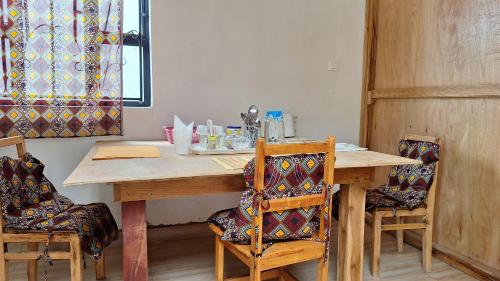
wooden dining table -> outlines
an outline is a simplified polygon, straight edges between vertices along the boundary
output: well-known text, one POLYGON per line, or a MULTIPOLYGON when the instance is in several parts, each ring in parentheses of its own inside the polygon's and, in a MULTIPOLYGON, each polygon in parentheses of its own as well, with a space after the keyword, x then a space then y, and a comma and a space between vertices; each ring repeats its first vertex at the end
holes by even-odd
MULTIPOLYGON (((245 187, 241 169, 227 169, 213 160, 213 156, 205 155, 176 155, 173 145, 163 141, 109 141, 105 142, 97 142, 63 183, 67 187, 72 186, 104 183, 112 185, 114 190, 114 201, 121 202, 122 210, 123 255, 123 281, 148 281, 147 236, 146 203, 149 200, 162 199, 183 196, 192 196, 219 193, 241 192, 245 187), (160 152, 160 158, 148 158, 91 160, 100 146, 156 146, 160 152)), ((420 163, 419 161, 371 151, 336 152, 336 162, 334 172, 335 183, 340 184, 340 198, 337 270, 337 280, 362 280, 364 231, 365 194, 373 179, 374 169, 377 167, 420 163)), ((218 158, 233 157, 217 155, 218 158)))

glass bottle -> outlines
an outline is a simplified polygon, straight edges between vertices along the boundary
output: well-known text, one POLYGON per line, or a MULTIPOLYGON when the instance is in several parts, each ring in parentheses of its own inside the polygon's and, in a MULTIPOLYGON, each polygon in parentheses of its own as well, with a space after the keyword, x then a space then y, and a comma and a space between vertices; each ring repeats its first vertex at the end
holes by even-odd
POLYGON ((284 138, 284 124, 283 115, 282 111, 267 111, 265 119, 265 134, 264 132, 266 142, 271 143, 276 143, 283 142, 284 138))

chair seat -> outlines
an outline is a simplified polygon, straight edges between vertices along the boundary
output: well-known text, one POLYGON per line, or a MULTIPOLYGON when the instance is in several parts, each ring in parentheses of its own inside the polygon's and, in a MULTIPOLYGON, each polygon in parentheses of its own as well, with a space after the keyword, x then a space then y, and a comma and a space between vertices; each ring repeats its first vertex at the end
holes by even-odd
POLYGON ((389 196, 384 194, 378 190, 372 190, 367 193, 366 202, 366 211, 371 212, 376 211, 381 217, 414 216, 421 216, 426 215, 427 211, 426 208, 426 204, 422 204, 419 208, 411 209, 401 204, 397 201, 389 196))
POLYGON ((378 212, 382 211, 385 212, 404 211, 408 211, 408 213, 413 213, 416 215, 422 213, 422 209, 424 212, 427 206, 423 203, 415 209, 411 209, 401 203, 395 199, 385 194, 377 189, 371 190, 367 192, 366 199, 366 211, 372 211, 374 210, 378 212))
MULTIPOLYGON (((50 232, 43 230, 22 230, 10 227, 7 227, 3 229, 3 233, 6 234, 28 234, 32 235, 41 234, 46 235, 50 232)), ((78 232, 74 230, 57 230, 59 231, 54 231, 50 233, 53 235, 66 235, 76 233, 78 232)))
MULTIPOLYGON (((320 258, 324 255, 325 248, 322 242, 310 240, 293 240, 289 241, 283 241, 275 242, 268 248, 263 251, 262 256, 263 263, 262 266, 262 270, 267 270, 287 265, 320 258)), ((223 244, 245 264, 249 265, 253 254, 251 250, 251 245, 240 244, 229 241, 222 241, 223 244)), ((223 230, 213 224, 209 224, 210 229, 220 238, 223 234, 223 230)))
POLYGON ((385 194, 378 189, 373 189, 375 190, 369 190, 366 195, 366 205, 365 209, 368 211, 372 210, 375 208, 391 208, 389 209, 398 208, 405 208, 405 206, 400 203, 400 202, 389 196, 385 194))
MULTIPOLYGON (((10 228, 6 228, 3 232, 3 241, 6 243, 18 243, 22 242, 31 243, 29 242, 45 243, 47 240, 49 232, 45 231, 25 230, 21 230, 10 228)), ((51 233, 51 237, 50 242, 69 242, 72 234, 77 234, 77 231, 55 231, 51 233)))
POLYGON ((390 217, 404 217, 419 216, 423 216, 427 215, 427 209, 424 207, 411 210, 412 209, 406 208, 390 208, 380 207, 374 209, 376 213, 378 213, 381 217, 385 218, 390 217))
MULTIPOLYGON (((116 224, 108 207, 102 203, 96 203, 85 205, 73 205, 61 212, 49 218, 43 218, 46 211, 44 205, 37 208, 31 208, 35 214, 39 214, 39 220, 35 223, 25 223, 17 225, 6 225, 6 229, 12 233, 30 233, 37 234, 37 240, 40 239, 46 240, 48 232, 58 233, 60 237, 62 233, 78 233, 82 242, 82 246, 85 252, 95 257, 99 257, 104 248, 118 238, 118 230, 116 224)), ((55 241, 55 238, 50 241, 55 241)))

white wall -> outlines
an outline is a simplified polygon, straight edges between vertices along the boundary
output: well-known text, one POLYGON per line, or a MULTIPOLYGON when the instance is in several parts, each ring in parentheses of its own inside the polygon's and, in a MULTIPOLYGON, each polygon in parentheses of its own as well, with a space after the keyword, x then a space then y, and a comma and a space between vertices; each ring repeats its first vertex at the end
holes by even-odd
MULTIPOLYGON (((124 114, 124 139, 161 139, 161 126, 172 121, 173 115, 177 114, 187 121, 203 122, 209 117, 219 124, 239 124, 239 113, 246 111, 249 105, 255 104, 263 111, 272 108, 281 108, 298 116, 297 130, 301 136, 321 138, 333 133, 341 141, 357 143, 359 127, 364 21, 364 0, 151 0, 153 95, 153 107, 145 109, 126 108, 124 114), (327 71, 329 59, 338 67, 335 71, 327 71)), ((80 203, 103 201, 109 204, 116 218, 120 221, 120 205, 113 202, 111 186, 101 185, 62 188, 61 184, 90 148, 97 138, 76 138, 72 139, 49 139, 29 140, 27 145, 29 151, 46 163, 46 174, 63 194, 80 203)), ((205 220, 207 216, 216 210, 237 205, 239 194, 226 195, 215 195, 154 201, 148 202, 148 220, 154 224, 171 224, 205 220)), ((119 139, 119 137, 102 137, 101 139, 119 139)))

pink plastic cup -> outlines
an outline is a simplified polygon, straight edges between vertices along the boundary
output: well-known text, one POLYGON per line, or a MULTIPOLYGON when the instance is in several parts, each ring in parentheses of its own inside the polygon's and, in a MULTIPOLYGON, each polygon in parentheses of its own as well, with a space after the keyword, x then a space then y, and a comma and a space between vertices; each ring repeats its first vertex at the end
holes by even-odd
MULTIPOLYGON (((163 137, 165 141, 166 139, 169 143, 173 144, 174 142, 173 134, 174 128, 170 126, 163 126, 163 137)), ((193 130, 192 143, 199 143, 199 137, 196 133, 196 128, 194 125, 193 130)))

